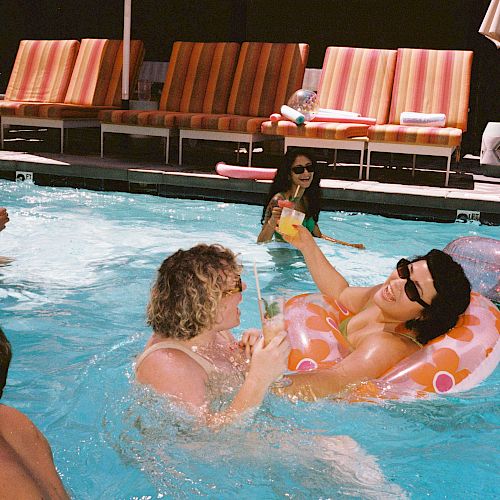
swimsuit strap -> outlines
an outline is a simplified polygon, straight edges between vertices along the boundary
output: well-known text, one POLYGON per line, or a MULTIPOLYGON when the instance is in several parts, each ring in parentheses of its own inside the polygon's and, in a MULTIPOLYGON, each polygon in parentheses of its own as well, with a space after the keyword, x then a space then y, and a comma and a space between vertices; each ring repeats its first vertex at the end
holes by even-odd
POLYGON ((172 340, 167 340, 165 341, 159 342, 149 347, 137 358, 136 365, 136 370, 148 355, 158 350, 165 349, 174 349, 182 351, 190 357, 201 366, 208 375, 215 372, 216 370, 213 364, 199 354, 195 352, 188 347, 183 345, 176 341, 172 340))
POLYGON ((422 348, 423 346, 414 336, 400 332, 395 332, 396 335, 399 335, 408 339, 412 341, 422 348))

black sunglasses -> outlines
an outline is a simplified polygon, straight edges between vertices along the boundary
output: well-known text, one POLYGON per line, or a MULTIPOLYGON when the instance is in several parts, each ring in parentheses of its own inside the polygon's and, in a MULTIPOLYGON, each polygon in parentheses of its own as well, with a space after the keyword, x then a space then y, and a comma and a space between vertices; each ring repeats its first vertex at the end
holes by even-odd
POLYGON ((238 276, 235 287, 234 287, 223 292, 223 296, 226 296, 231 295, 237 293, 239 293, 243 291, 241 276, 238 276))
POLYGON ((417 303, 424 307, 430 307, 430 305, 423 301, 414 282, 411 280, 409 266, 410 262, 406 259, 402 259, 398 261, 396 266, 397 272, 399 277, 406 280, 405 288, 405 292, 409 300, 417 303))
POLYGON ((303 166, 302 165, 298 165, 291 167, 292 172, 298 175, 302 174, 306 169, 309 173, 314 173, 315 169, 315 165, 311 163, 310 163, 303 166))

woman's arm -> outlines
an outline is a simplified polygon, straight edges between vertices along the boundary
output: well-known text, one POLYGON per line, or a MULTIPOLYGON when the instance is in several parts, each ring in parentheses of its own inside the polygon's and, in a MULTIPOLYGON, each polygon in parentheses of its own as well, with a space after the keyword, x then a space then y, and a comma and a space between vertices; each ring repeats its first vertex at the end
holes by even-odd
POLYGON ((282 210, 278 205, 278 199, 284 199, 282 195, 278 193, 272 198, 267 207, 263 225, 261 231, 258 236, 257 243, 267 242, 271 240, 274 234, 276 226, 278 223, 282 210))
POLYGON ((293 374, 288 376, 292 381, 292 385, 275 390, 276 393, 311 401, 341 393, 349 386, 363 381, 376 379, 381 376, 400 361, 419 349, 417 345, 402 338, 389 333, 382 333, 377 335, 370 335, 349 355, 329 370, 322 370, 310 373, 293 374))

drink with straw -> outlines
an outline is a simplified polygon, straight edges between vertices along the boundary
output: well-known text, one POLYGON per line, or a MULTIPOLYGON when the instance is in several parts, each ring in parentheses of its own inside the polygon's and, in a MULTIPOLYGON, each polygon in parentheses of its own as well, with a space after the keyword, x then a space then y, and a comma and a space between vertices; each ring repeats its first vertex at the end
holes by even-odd
POLYGON ((304 219, 305 214, 296 210, 284 207, 282 211, 279 223, 279 228, 280 232, 286 235, 293 236, 297 235, 297 229, 292 226, 295 225, 301 225, 304 219))
POLYGON ((262 298, 262 307, 264 314, 262 324, 264 340, 264 345, 266 345, 277 335, 282 331, 286 330, 285 325, 284 310, 285 300, 283 296, 277 296, 272 295, 262 298))

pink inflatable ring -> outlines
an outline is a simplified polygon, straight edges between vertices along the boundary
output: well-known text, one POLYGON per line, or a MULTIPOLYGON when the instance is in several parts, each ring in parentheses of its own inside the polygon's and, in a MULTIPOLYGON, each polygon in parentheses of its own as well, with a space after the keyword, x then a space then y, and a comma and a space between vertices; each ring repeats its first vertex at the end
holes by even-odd
MULTIPOLYGON (((421 349, 400 362, 379 378, 359 385, 345 397, 351 401, 364 401, 376 399, 422 398, 430 395, 460 392, 473 388, 488 377, 493 372, 500 360, 500 313, 493 303, 478 293, 472 291, 470 306, 460 317, 456 326, 443 335, 434 339, 421 349)), ((289 359, 289 369, 293 371, 305 371, 330 368, 350 353, 351 349, 338 327, 339 323, 352 314, 334 299, 320 294, 302 294, 288 300, 285 306, 285 317, 292 349, 289 359)), ((402 332, 406 329, 401 325, 402 332)))

